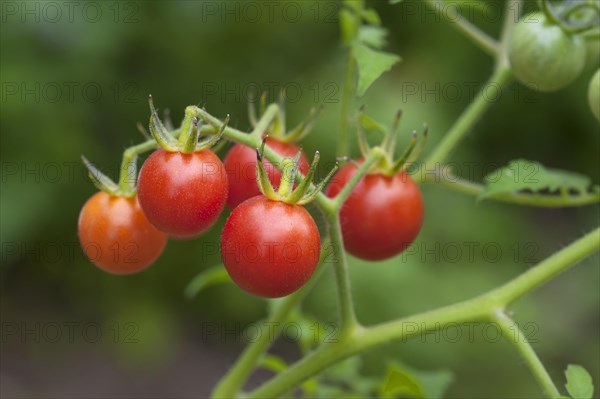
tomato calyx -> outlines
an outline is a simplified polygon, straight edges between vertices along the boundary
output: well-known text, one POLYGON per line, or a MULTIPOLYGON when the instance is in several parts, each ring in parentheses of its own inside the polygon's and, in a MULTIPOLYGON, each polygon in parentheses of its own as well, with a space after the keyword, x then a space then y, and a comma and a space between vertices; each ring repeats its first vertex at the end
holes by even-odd
POLYGON ((359 147, 364 159, 368 157, 370 153, 375 152, 380 153, 380 161, 375 163, 368 172, 374 174, 380 173, 390 177, 401 171, 405 171, 417 160, 425 145, 428 131, 428 126, 424 123, 421 141, 415 129, 413 130, 411 140, 404 152, 398 159, 394 158, 397 134, 396 132, 401 120, 402 112, 398 111, 390 128, 379 123, 367 115, 363 106, 359 111, 357 128, 357 132, 359 147), (385 135, 379 146, 371 147, 367 139, 367 132, 375 132, 385 135))
POLYGON ((194 106, 188 106, 185 110, 184 118, 179 129, 175 129, 169 130, 160 119, 153 103, 153 99, 150 94, 148 100, 151 112, 149 125, 149 129, 152 136, 161 148, 169 152, 180 152, 185 154, 189 154, 213 147, 220 141, 231 117, 228 114, 222 125, 214 135, 202 141, 199 141, 202 125, 200 117, 199 108, 194 106), (175 136, 179 137, 177 140, 175 136))
MULTIPOLYGON (((278 106, 277 111, 269 128, 269 134, 272 138, 284 143, 294 143, 299 141, 306 137, 311 132, 315 125, 320 114, 324 107, 322 104, 318 107, 312 107, 309 112, 308 116, 304 119, 295 127, 288 131, 286 127, 285 94, 282 89, 277 104, 278 106)), ((266 99, 266 92, 263 92, 259 99, 259 111, 257 116, 255 101, 248 101, 248 114, 251 125, 256 128, 259 122, 259 118, 263 116, 267 110, 266 99)), ((256 131, 257 134, 264 136, 266 132, 256 131)))
POLYGON ((312 201, 322 191, 339 167, 337 162, 328 174, 314 189, 310 190, 312 180, 316 171, 320 158, 320 152, 316 151, 312 162, 306 175, 294 189, 294 186, 298 173, 300 159, 302 152, 301 148, 293 159, 289 158, 284 158, 282 162, 282 175, 280 184, 278 190, 275 191, 262 162, 265 144, 267 140, 268 136, 264 136, 261 147, 256 149, 257 161, 257 180, 260 191, 268 199, 294 205, 304 205, 312 201))

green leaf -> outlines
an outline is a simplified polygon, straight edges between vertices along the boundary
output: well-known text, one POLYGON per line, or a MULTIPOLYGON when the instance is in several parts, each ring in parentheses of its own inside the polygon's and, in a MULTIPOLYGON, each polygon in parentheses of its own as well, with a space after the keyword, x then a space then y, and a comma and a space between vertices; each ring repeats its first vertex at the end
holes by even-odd
POLYGON ((201 291, 210 286, 222 283, 233 282, 223 265, 218 266, 212 267, 201 272, 193 278, 187 286, 184 291, 185 296, 190 299, 196 296, 201 291))
POLYGON ((371 47, 375 49, 381 49, 386 43, 386 37, 388 33, 386 29, 379 26, 366 25, 360 27, 358 35, 358 40, 362 43, 371 47))
POLYGON ((578 193, 583 193, 587 192, 591 185, 591 180, 589 177, 572 172, 555 169, 546 168, 537 162, 520 159, 512 161, 505 167, 496 170, 485 177, 486 185, 482 193, 479 194, 478 201, 501 194, 516 192, 522 190, 530 190, 534 192, 538 192, 542 190, 547 190, 554 193, 559 192, 566 194, 570 191, 574 191, 578 193))
POLYGON ((359 97, 363 96, 366 91, 382 74, 388 70, 395 64, 401 60, 399 56, 374 50, 361 43, 354 43, 352 53, 358 67, 358 81, 357 94, 359 97))
POLYGON ((393 5, 401 3, 404 0, 389 0, 389 4, 393 5))
POLYGON ((388 374, 384 384, 380 386, 379 391, 380 396, 384 398, 395 398, 399 395, 409 396, 415 398, 441 399, 449 386, 453 380, 453 375, 451 371, 445 370, 434 370, 428 371, 418 370, 396 363, 388 365, 388 374))
POLYGON ((566 389, 573 399, 591 399, 593 395, 594 389, 592 378, 585 368, 579 365, 568 365, 565 373, 567 381, 565 385, 566 389))
POLYGON ((387 380, 380 390, 381 396, 390 397, 390 393, 394 397, 399 394, 409 395, 416 398, 424 398, 425 394, 422 386, 420 382, 408 372, 396 366, 389 371, 387 380))

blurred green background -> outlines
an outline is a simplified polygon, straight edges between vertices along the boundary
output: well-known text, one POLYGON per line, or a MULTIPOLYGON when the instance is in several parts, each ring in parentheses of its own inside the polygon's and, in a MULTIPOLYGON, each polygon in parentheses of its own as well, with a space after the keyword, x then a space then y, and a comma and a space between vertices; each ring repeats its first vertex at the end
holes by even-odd
MULTIPOLYGON (((152 94, 159 109, 169 108, 176 122, 187 104, 201 104, 219 118, 229 113, 234 127, 249 130, 245 98, 252 87, 275 94, 284 86, 289 97, 287 121, 297 124, 313 105, 326 104, 315 131, 302 143, 309 154, 319 148, 328 164, 334 160, 344 53, 339 44, 338 1, 257 2, 167 1, 132 2, 78 2, 71 7, 59 2, 3 2, 1 19, 1 155, 2 325, 1 378, 2 397, 205 397, 246 343, 240 333, 229 333, 265 316, 266 304, 231 285, 216 286, 187 301, 182 289, 197 272, 219 263, 218 238, 226 213, 210 233, 192 241, 170 241, 159 262, 141 274, 123 277, 104 274, 87 261, 78 246, 76 226, 80 207, 96 190, 86 177, 79 158, 82 153, 115 179, 123 149, 142 140, 134 125, 148 120, 147 94, 152 94)), ((471 297, 514 277, 599 224, 599 207, 547 210, 484 202, 429 184, 422 188, 426 205, 426 222, 412 252, 382 263, 369 264, 352 258, 350 267, 358 315, 367 325, 471 297)), ((373 3, 390 33, 388 51, 401 55, 404 61, 382 77, 355 105, 365 104, 370 115, 388 124, 399 107, 405 112, 401 127, 406 142, 410 131, 429 123, 428 153, 472 98, 472 92, 489 77, 494 61, 415 0, 396 7, 379 0, 373 3)), ((510 85, 451 158, 464 175, 473 161, 473 179, 480 180, 484 173, 519 157, 586 174, 599 181, 600 130, 588 107, 586 93, 593 70, 588 68, 570 88, 551 94, 538 94, 516 84, 510 85)), ((421 370, 451 369, 455 375, 447 397, 536 398, 542 393, 512 346, 505 341, 491 342, 480 325, 470 341, 467 328, 456 332, 391 345, 364 355, 364 375, 385 377, 385 364, 396 360, 421 370)), ((565 365, 579 362, 589 370, 597 387, 600 380, 599 311, 599 271, 597 254, 515 304, 515 320, 529 328, 535 347, 557 384, 563 386, 565 365)), ((306 301, 304 311, 324 322, 336 322, 335 286, 329 269, 306 301)), ((489 1, 490 14, 473 13, 475 22, 495 36, 499 30, 502 1, 489 1)), ((283 341, 274 350, 289 360, 297 357, 296 345, 283 341)), ((250 383, 254 386, 268 375, 260 372, 250 383)))

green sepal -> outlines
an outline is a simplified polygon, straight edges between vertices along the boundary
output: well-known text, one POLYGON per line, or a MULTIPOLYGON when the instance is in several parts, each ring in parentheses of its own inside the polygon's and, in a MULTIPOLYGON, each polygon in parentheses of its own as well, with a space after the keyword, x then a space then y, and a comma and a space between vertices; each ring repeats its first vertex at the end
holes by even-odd
POLYGON ((82 155, 81 158, 88 171, 88 175, 93 184, 100 190, 109 194, 113 196, 119 196, 123 194, 117 185, 114 181, 104 174, 92 164, 88 161, 86 157, 82 155))
POLYGON ((417 132, 413 130, 411 141, 401 158, 398 159, 393 165, 391 169, 391 175, 396 174, 407 162, 412 153, 416 146, 417 142, 417 132))
POLYGON ((141 122, 137 122, 136 127, 137 129, 142 135, 146 140, 153 140, 153 138, 144 127, 142 123, 141 122))
POLYGON ((311 183, 320 159, 320 155, 319 151, 316 151, 314 157, 307 174, 304 178, 288 198, 283 199, 284 202, 293 204, 299 202, 303 198, 304 198, 309 188, 311 183))
POLYGON ((308 116, 293 129, 289 133, 285 134, 282 141, 285 142, 296 142, 301 140, 308 135, 315 125, 320 114, 324 108, 324 104, 318 107, 319 108, 312 107, 310 111, 308 116))
MULTIPOLYGON (((211 136, 207 139, 202 141, 195 146, 195 151, 199 151, 210 148, 217 145, 222 138, 225 130, 227 127, 230 120, 230 116, 228 113, 223 123, 214 135, 211 136)), ((201 129, 200 123, 197 127, 199 133, 201 129)))
POLYGON ((151 112, 149 126, 150 132, 161 148, 165 150, 170 152, 174 152, 178 151, 177 142, 174 138, 167 130, 161 121, 154 106, 152 97, 150 94, 148 99, 151 112))
POLYGON ((396 114, 396 115, 392 124, 391 128, 386 131, 382 145, 383 149, 389 154, 390 159, 393 159, 394 152, 396 141, 396 132, 400 122, 402 114, 402 112, 400 109, 396 114))
POLYGON ((339 168, 339 164, 337 162, 332 169, 324 179, 318 184, 314 190, 305 196, 299 201, 296 203, 299 205, 304 205, 314 200, 318 194, 318 193, 322 191, 339 168))
POLYGON ((266 172, 262 160, 263 160, 263 156, 265 144, 268 136, 264 136, 261 147, 256 149, 257 161, 257 181, 260 191, 268 198, 274 200, 278 199, 276 192, 275 192, 266 172))

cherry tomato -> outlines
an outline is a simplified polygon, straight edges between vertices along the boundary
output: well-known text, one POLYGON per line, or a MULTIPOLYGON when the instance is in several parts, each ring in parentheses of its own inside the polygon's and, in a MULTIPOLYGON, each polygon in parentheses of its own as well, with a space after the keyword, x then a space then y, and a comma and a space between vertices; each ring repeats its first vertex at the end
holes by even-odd
MULTIPOLYGON (((344 242, 347 251, 356 257, 367 260, 381 260, 389 258, 400 253, 414 241, 420 230, 423 220, 424 209, 420 189, 408 174, 401 172, 390 177, 379 173, 365 175, 352 191, 342 207, 340 214, 340 220, 344 242)), ((357 171, 357 166, 349 163, 342 168, 334 177, 327 189, 327 195, 333 197, 338 194, 357 171)))
POLYGON ((527 85, 531 85, 533 89, 546 92, 555 91, 565 87, 575 80, 583 70, 586 59, 586 44, 580 36, 566 33, 561 27, 550 23, 541 11, 528 15, 518 22, 512 33, 508 51, 508 55, 513 73, 521 82, 527 85))
POLYGON ((140 204, 145 214, 153 225, 172 236, 180 238, 187 238, 196 236, 204 232, 214 224, 223 210, 227 196, 227 177, 221 161, 213 152, 207 149, 189 154, 178 152, 170 152, 160 149, 149 156, 141 168, 138 181, 138 195, 140 204))
POLYGON ((258 296, 272 298, 286 296, 303 286, 310 278, 318 262, 320 251, 320 238, 317 226, 308 212, 301 206, 270 200, 261 195, 247 200, 234 209, 225 223, 221 238, 221 257, 228 272, 235 283, 244 290, 258 296))
MULTIPOLYGON (((227 200, 227 205, 232 209, 244 201, 250 198, 261 194, 256 181, 256 150, 241 144, 236 144, 231 149, 224 160, 225 168, 227 172, 229 184, 229 194, 227 200)), ((284 157, 294 157, 299 150, 298 146, 292 143, 284 143, 268 137, 267 143, 275 152, 284 157)), ((277 189, 280 183, 282 174, 265 158, 264 161, 265 168, 275 189, 277 189)), ((299 171, 305 174, 308 172, 309 164, 306 157, 303 153, 300 158, 299 167, 299 171)))
POLYGON ((87 201, 80 212, 78 223, 78 234, 81 245, 86 255, 97 267, 108 272, 116 274, 129 274, 138 272, 150 266, 162 253, 167 241, 167 235, 154 227, 147 219, 139 205, 137 198, 115 197, 103 192, 98 192, 87 201))

